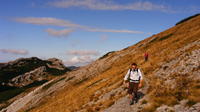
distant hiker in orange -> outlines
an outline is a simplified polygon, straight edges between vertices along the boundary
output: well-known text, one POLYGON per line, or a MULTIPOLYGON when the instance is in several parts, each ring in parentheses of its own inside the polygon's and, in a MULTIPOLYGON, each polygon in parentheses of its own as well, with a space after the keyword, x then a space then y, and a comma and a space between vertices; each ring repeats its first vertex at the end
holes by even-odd
POLYGON ((135 104, 133 103, 137 103, 138 98, 137 94, 138 88, 141 88, 142 87, 142 83, 143 79, 142 73, 138 67, 137 69, 137 65, 136 63, 133 63, 132 62, 131 67, 128 71, 124 78, 124 85, 128 86, 128 92, 130 99, 130 105, 135 104))
POLYGON ((147 61, 148 61, 149 54, 146 52, 144 54, 144 60, 147 61))

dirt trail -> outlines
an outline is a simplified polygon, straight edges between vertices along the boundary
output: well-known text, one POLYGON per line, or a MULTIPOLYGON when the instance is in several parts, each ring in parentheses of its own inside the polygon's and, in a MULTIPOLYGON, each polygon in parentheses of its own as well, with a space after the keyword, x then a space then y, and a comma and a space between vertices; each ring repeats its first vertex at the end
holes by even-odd
POLYGON ((130 100, 128 96, 128 95, 119 99, 120 100, 115 101, 115 103, 111 106, 103 111, 104 112, 140 112, 142 108, 145 104, 142 104, 142 100, 147 98, 149 96, 145 96, 146 93, 148 88, 149 87, 147 82, 149 81, 147 79, 146 82, 145 87, 144 87, 138 91, 139 100, 138 103, 137 103, 133 105, 129 105, 130 100))

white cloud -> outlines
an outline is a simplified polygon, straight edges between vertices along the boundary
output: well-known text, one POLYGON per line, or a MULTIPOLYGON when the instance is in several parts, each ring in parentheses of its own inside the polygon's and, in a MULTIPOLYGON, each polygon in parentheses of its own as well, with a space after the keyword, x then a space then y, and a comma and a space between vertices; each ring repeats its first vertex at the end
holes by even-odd
POLYGON ((50 2, 48 3, 49 5, 60 8, 65 8, 74 7, 90 9, 95 10, 144 10, 148 11, 152 10, 165 11, 168 9, 166 6, 152 3, 147 1, 143 2, 134 2, 126 4, 118 4, 113 2, 115 1, 111 0, 80 0, 58 0, 60 1, 50 2))
POLYGON ((49 35, 56 36, 63 36, 67 35, 77 29, 91 32, 102 32, 119 33, 126 33, 139 34, 144 32, 132 30, 126 30, 112 29, 96 28, 91 27, 78 24, 76 24, 66 20, 56 19, 58 18, 42 17, 37 17, 39 18, 33 17, 25 17, 23 18, 16 18, 14 19, 15 21, 24 23, 40 25, 47 25, 63 27, 68 27, 69 29, 58 30, 52 29, 47 29, 44 31, 48 32, 49 35))
POLYGON ((4 53, 8 53, 18 55, 27 55, 29 52, 27 50, 23 50, 11 49, 0 49, 0 52, 4 53))
POLYGON ((49 35, 57 37, 61 37, 66 36, 75 31, 72 29, 66 29, 60 30, 50 29, 51 28, 45 30, 49 35))
POLYGON ((71 55, 74 56, 70 59, 66 61, 63 62, 68 66, 74 65, 76 66, 80 66, 88 64, 95 60, 100 54, 98 51, 92 50, 70 50, 72 51, 67 51, 67 55, 71 55))
POLYGON ((135 34, 144 33, 140 31, 128 30, 123 30, 109 29, 102 29, 94 28, 85 29, 88 30, 86 31, 95 32, 106 32, 119 33, 131 33, 135 34))
POLYGON ((23 18, 15 18, 14 20, 18 22, 26 23, 30 24, 43 25, 50 25, 54 26, 67 27, 74 27, 76 28, 83 27, 77 24, 75 24, 69 21, 59 19, 55 18, 47 17, 25 17, 23 18))
POLYGON ((71 60, 64 61, 64 64, 68 66, 80 66, 88 64, 92 62, 93 60, 94 62, 94 58, 93 58, 90 56, 75 56, 70 59, 71 60))
POLYGON ((100 53, 98 51, 88 50, 70 50, 72 51, 68 51, 67 54, 70 55, 83 56, 98 56, 100 53))

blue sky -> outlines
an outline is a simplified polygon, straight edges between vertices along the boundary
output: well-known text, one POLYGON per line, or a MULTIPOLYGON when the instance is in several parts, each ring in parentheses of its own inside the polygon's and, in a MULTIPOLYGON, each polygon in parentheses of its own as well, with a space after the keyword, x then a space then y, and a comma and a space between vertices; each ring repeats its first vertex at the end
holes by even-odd
POLYGON ((54 57, 61 59, 67 65, 84 65, 98 58, 107 52, 123 49, 140 41, 154 34, 158 33, 171 27, 177 22, 182 19, 197 13, 200 11, 200 0, 1 0, 0 5, 0 62, 7 62, 22 57, 29 57, 36 56, 43 59, 46 59, 54 57))

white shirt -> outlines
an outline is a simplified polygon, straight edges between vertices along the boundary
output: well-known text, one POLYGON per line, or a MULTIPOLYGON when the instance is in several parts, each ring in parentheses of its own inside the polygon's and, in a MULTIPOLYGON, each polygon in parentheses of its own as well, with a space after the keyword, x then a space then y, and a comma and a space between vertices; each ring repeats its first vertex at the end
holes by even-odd
POLYGON ((143 78, 142 73, 140 69, 136 70, 131 70, 131 74, 130 72, 130 68, 124 78, 124 80, 128 80, 129 77, 130 77, 130 82, 134 82, 138 83, 140 79, 141 81, 143 78), (130 76, 129 76, 129 75, 130 75, 130 76))

